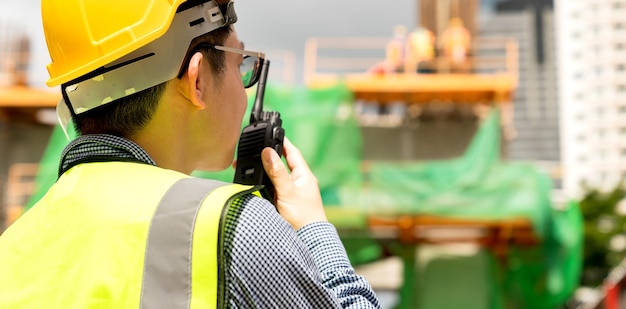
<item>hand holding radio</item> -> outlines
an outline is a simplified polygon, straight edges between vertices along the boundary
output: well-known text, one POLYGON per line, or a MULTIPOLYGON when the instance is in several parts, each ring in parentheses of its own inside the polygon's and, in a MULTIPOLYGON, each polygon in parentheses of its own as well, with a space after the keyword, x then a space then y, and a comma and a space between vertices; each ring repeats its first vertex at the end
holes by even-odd
POLYGON ((292 226, 296 230, 307 224, 322 221, 327 221, 317 180, 299 151, 285 136, 280 113, 273 111, 269 112, 263 111, 263 103, 265 87, 270 62, 266 59, 263 64, 260 78, 257 88, 256 96, 250 119, 250 124, 244 128, 239 141, 234 182, 242 184, 255 185, 265 185, 261 192, 262 196, 275 204, 278 211, 292 226), (284 154, 289 171, 280 158, 284 154))
POLYGON ((276 190, 276 206, 280 214, 296 230, 310 223, 323 221, 327 221, 317 180, 298 149, 285 137, 284 142, 284 154, 289 171, 275 151, 269 148, 264 149, 262 153, 263 165, 268 176, 273 183, 276 190))

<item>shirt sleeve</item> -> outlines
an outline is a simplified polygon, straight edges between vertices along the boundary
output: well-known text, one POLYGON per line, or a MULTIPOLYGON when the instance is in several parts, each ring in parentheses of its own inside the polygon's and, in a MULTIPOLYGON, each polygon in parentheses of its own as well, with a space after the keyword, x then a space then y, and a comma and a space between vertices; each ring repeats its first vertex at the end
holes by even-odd
POLYGON ((224 243, 224 261, 226 269, 226 299, 228 308, 343 308, 381 308, 371 288, 365 279, 354 274, 343 248, 332 225, 325 223, 303 227, 297 234, 293 229, 278 213, 273 205, 267 201, 252 195, 248 195, 235 201, 231 206, 225 218, 224 243), (335 237, 327 238, 329 233, 335 237), (334 243, 326 245, 329 240, 334 243))
POLYGON ((297 231, 297 235, 305 243, 320 274, 322 279, 322 284, 327 288, 333 291, 339 300, 343 308, 380 308, 380 304, 372 288, 365 278, 355 273, 342 243, 334 226, 328 222, 318 222, 304 226, 297 231))

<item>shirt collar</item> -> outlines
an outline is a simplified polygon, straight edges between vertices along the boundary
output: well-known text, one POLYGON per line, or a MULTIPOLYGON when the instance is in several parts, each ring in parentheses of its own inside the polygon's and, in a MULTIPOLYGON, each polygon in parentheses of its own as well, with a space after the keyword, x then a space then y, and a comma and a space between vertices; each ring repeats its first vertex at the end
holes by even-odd
POLYGON ((59 168, 59 176, 61 175, 72 167, 81 163, 91 162, 114 161, 134 161, 157 166, 154 161, 141 147, 132 141, 122 137, 106 134, 82 135, 73 140, 63 151, 59 168))

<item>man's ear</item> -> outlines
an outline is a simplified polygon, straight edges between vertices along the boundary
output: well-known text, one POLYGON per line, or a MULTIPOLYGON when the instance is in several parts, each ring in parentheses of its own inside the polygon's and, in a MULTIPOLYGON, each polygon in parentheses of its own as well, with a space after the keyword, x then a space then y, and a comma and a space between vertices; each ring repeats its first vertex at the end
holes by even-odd
POLYGON ((200 109, 204 109, 206 105, 203 99, 203 91, 205 91, 204 83, 206 83, 206 77, 201 72, 201 67, 203 59, 203 53, 197 52, 191 57, 187 70, 187 80, 189 92, 189 98, 192 104, 200 108, 200 109))

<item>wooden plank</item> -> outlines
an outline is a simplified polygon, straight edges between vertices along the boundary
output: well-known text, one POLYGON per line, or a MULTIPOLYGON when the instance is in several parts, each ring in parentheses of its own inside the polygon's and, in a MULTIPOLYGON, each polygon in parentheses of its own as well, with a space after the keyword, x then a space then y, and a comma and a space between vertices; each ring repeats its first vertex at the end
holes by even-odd
POLYGON ((427 103, 437 100, 447 100, 472 103, 511 103, 513 90, 517 87, 515 77, 508 74, 405 74, 387 74, 383 75, 373 74, 347 74, 342 76, 320 75, 310 76, 306 84, 312 88, 321 88, 330 86, 342 81, 355 95, 357 99, 375 100, 382 103, 397 100, 402 100, 408 103, 427 103))
POLYGON ((392 235, 401 242, 410 244, 429 243, 464 242, 470 242, 500 250, 505 253, 507 246, 511 244, 530 246, 538 244, 540 240, 534 232, 532 224, 527 218, 482 219, 474 218, 457 218, 428 215, 402 215, 393 217, 369 216, 368 221, 369 228, 373 235, 392 235), (453 236, 437 237, 431 237, 423 231, 436 229, 459 230, 462 234, 446 234, 453 236), (473 235, 464 232, 468 229, 475 229, 480 232, 473 235))
POLYGON ((24 87, 0 87, 0 108, 55 108, 61 97, 61 95, 58 90, 54 91, 24 87))

